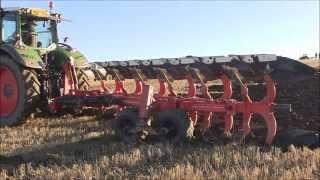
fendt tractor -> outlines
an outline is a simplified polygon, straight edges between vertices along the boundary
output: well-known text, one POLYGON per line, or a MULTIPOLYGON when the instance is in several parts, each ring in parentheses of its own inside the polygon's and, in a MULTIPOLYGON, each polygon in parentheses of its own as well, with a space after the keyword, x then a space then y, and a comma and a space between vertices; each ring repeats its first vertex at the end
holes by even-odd
MULTIPOLYGON (((21 8, 7 8, 1 10, 0 81, 0 126, 12 126, 23 122, 29 114, 37 109, 43 112, 53 113, 66 112, 72 113, 74 110, 93 109, 103 112, 111 109, 116 112, 113 121, 113 129, 116 135, 126 142, 140 141, 148 137, 155 136, 173 143, 179 143, 190 137, 196 136, 203 137, 212 129, 218 121, 223 123, 221 135, 229 138, 235 130, 234 115, 241 114, 242 118, 237 128, 242 132, 244 137, 250 134, 252 115, 257 115, 264 120, 266 133, 265 143, 272 144, 277 130, 277 123, 274 113, 276 111, 290 111, 290 104, 278 104, 274 102, 276 95, 276 84, 273 80, 281 80, 280 75, 287 74, 297 75, 305 66, 293 60, 271 54, 263 54, 216 56, 189 56, 178 58, 168 58, 137 60, 96 62, 88 63, 84 55, 66 43, 60 43, 57 31, 59 22, 63 21, 62 15, 43 9, 21 8), (265 87, 266 96, 258 101, 249 96, 249 87, 258 86, 265 87), (89 72, 94 75, 96 80, 101 83, 101 88, 97 90, 90 89, 89 72), (127 90, 123 83, 127 78, 135 81, 135 89, 132 93, 127 90), (184 92, 178 92, 173 86, 173 82, 179 82, 185 79, 186 85, 184 92), (212 84, 222 91, 218 94, 209 87, 208 82, 221 82, 212 84), (115 88, 111 89, 106 86, 107 81, 113 81, 115 88), (158 92, 153 91, 154 82, 157 82, 158 92), (156 80, 150 85, 152 79, 156 80)), ((287 75, 284 80, 291 79, 287 75)))
POLYGON ((84 78, 86 78, 80 69, 88 65, 86 58, 80 52, 75 50, 68 44, 59 42, 57 31, 57 25, 63 20, 60 14, 55 13, 51 13, 47 10, 26 8, 5 8, 1 10, 1 27, 0 64, 1 84, 0 82, 1 95, 0 118, 1 116, 0 126, 11 126, 22 122, 29 113, 33 111, 36 105, 39 107, 46 107, 44 103, 50 99, 61 95, 60 92, 62 73, 62 68, 65 63, 72 61, 76 71, 79 89, 86 90, 88 86, 84 78))

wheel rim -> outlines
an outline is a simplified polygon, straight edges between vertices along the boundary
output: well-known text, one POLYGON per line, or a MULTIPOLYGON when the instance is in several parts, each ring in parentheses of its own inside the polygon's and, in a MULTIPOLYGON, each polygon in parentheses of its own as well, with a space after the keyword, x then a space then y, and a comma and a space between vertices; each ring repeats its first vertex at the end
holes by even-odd
POLYGON ((168 140, 172 140, 173 142, 176 138, 178 134, 178 128, 177 128, 175 123, 173 123, 170 119, 166 121, 161 125, 161 128, 165 129, 166 133, 162 135, 168 140))
POLYGON ((11 114, 16 108, 16 107, 18 100, 18 87, 17 80, 15 76, 11 70, 8 67, 4 66, 0 66, 0 100, 1 98, 0 105, 0 117, 5 117, 11 114))

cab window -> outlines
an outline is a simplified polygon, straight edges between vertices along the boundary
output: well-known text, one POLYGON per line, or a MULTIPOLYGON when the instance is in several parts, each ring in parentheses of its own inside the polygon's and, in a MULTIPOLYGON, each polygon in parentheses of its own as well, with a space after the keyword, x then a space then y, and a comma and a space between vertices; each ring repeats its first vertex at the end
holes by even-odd
POLYGON ((2 40, 7 43, 14 43, 16 41, 17 25, 17 21, 16 16, 17 15, 8 13, 9 14, 5 14, 2 18, 2 40))
POLYGON ((52 30, 50 20, 43 20, 38 18, 30 17, 32 18, 23 19, 21 27, 22 36, 22 40, 24 44, 35 47, 40 48, 47 48, 51 43, 52 45, 52 30))
POLYGON ((38 45, 36 45, 40 48, 47 48, 51 43, 52 45, 52 36, 50 22, 48 21, 37 21, 36 24, 36 32, 38 36, 38 45))

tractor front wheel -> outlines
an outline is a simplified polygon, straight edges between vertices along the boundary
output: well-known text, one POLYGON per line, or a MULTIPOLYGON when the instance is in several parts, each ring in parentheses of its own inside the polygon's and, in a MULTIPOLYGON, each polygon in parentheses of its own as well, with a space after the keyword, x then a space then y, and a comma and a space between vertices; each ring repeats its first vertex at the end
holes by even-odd
POLYGON ((90 87, 88 78, 89 79, 87 75, 83 69, 77 69, 76 74, 77 72, 78 84, 79 90, 81 90, 88 91, 90 87))
POLYGON ((18 124, 22 122, 29 113, 34 109, 36 102, 40 97, 40 84, 35 74, 32 70, 22 69, 11 57, 1 55, 0 58, 0 126, 13 126, 18 124))

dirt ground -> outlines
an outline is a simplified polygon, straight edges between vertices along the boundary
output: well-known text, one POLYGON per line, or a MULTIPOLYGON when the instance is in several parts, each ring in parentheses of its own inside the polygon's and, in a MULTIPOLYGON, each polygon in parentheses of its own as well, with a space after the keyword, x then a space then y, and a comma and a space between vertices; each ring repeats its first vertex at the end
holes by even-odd
POLYGON ((279 103, 288 103, 292 104, 292 113, 289 114, 289 118, 284 117, 278 114, 279 117, 278 122, 281 126, 285 128, 290 127, 295 127, 308 129, 318 131, 320 131, 320 83, 319 74, 320 63, 320 59, 313 59, 311 60, 302 60, 301 62, 306 64, 316 69, 318 71, 314 74, 307 74, 307 78, 299 81, 287 81, 291 83, 286 83, 278 84, 277 88, 278 92, 277 99, 276 101, 279 103))

